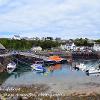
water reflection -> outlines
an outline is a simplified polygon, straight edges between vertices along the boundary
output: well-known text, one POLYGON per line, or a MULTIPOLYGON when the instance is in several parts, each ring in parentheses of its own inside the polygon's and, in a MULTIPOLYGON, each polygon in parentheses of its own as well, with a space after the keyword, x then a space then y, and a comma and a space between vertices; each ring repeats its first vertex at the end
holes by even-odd
MULTIPOLYGON (((58 64, 51 66, 46 67, 45 65, 46 70, 47 71, 41 74, 50 73, 55 73, 55 71, 59 71, 59 74, 61 70, 64 70, 66 69, 72 71, 73 70, 73 66, 74 68, 76 64, 80 64, 79 65, 83 63, 85 65, 88 67, 94 67, 98 64, 98 60, 91 60, 93 61, 89 60, 83 60, 85 61, 81 60, 76 60, 78 61, 74 61, 70 64, 58 64), (64 68, 65 68, 65 69, 64 69, 64 68)), ((22 73, 23 74, 26 72, 33 72, 31 68, 31 67, 23 65, 23 64, 20 65, 18 65, 16 70, 14 70, 16 71, 11 74, 16 76, 15 77, 15 78, 20 77, 22 73)), ((38 74, 41 72, 36 72, 38 74)))
POLYGON ((61 70, 62 68, 61 64, 56 64, 56 65, 48 67, 48 69, 47 67, 48 71, 51 71, 52 72, 56 70, 61 70))
MULTIPOLYGON (((86 73, 85 73, 80 70, 76 71, 78 70, 74 70, 73 65, 74 67, 74 63, 83 63, 88 66, 92 65, 96 65, 97 64, 97 60, 92 60, 94 61, 88 60, 84 61, 80 60, 76 61, 74 61, 71 65, 69 64, 59 64, 52 66, 50 66, 46 67, 46 72, 42 73, 34 72, 36 71, 31 70, 31 67, 27 66, 20 64, 22 65, 18 65, 18 68, 11 74, 6 74, 6 78, 1 72, 2 78, 0 77, 0 79, 2 82, 1 84, 5 82, 7 84, 23 84, 25 83, 30 84, 34 82, 40 82, 44 81, 44 82, 51 79, 52 78, 56 77, 56 79, 60 79, 58 78, 63 79, 65 77, 70 78, 68 79, 72 79, 76 77, 74 76, 81 78, 86 77, 86 73)), ((99 76, 99 72, 97 75, 89 75, 92 76, 99 76)))
POLYGON ((0 73, 0 85, 6 81, 6 79, 10 77, 10 75, 9 74, 5 72, 6 73, 1 72, 3 73, 0 73))
POLYGON ((16 73, 13 73, 15 77, 15 79, 20 77, 20 73, 18 72, 14 72, 16 73))
POLYGON ((78 70, 82 70, 85 74, 86 73, 87 76, 92 75, 90 74, 96 75, 94 74, 99 74, 95 76, 98 76, 100 73, 100 61, 98 60, 89 61, 91 60, 85 60, 87 61, 82 61, 78 62, 80 61, 76 62, 73 62, 72 65, 74 69, 78 71, 78 70))

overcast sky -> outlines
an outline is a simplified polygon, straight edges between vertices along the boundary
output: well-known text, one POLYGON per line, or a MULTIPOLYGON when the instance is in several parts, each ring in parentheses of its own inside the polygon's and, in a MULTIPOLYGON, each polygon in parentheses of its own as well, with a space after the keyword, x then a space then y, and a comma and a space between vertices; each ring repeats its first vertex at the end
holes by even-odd
POLYGON ((66 38, 81 38, 79 37, 88 38, 100 38, 100 0, 0 0, 0 37, 12 37, 14 34, 18 34, 22 36, 35 37, 35 36, 40 37, 48 36, 66 38))

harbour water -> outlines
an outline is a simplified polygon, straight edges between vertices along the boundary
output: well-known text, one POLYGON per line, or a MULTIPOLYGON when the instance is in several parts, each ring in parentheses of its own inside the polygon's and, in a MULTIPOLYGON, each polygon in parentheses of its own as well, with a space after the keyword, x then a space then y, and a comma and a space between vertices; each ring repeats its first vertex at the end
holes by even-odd
MULTIPOLYGON (((50 66, 46 67, 46 72, 44 73, 38 73, 32 70, 31 71, 31 67, 24 65, 20 64, 22 65, 18 65, 18 68, 11 74, 5 73, 1 73, 0 76, 1 85, 4 86, 17 86, 24 85, 41 84, 45 84, 51 87, 51 91, 58 91, 65 92, 67 90, 75 90, 80 89, 78 90, 82 89, 91 88, 95 86, 96 86, 96 87, 100 85, 100 77, 98 73, 98 75, 94 75, 94 74, 89 76, 88 77, 84 71, 83 73, 80 69, 79 71, 73 69, 73 67, 69 64, 59 64, 52 66, 50 66)), ((94 65, 94 68, 97 63, 97 60, 89 60, 85 61, 81 60, 80 61, 76 61, 77 63, 84 62, 86 65, 91 66, 89 65, 94 65)))

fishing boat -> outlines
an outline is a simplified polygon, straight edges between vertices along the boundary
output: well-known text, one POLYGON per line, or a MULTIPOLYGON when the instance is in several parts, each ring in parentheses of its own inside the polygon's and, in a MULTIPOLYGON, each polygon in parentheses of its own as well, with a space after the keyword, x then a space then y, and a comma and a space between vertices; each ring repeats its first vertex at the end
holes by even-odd
POLYGON ((34 62, 36 63, 31 65, 32 70, 34 70, 38 72, 45 72, 46 70, 43 65, 44 64, 40 64, 42 63, 38 61, 39 62, 34 62))
POLYGON ((79 68, 79 70, 86 71, 87 67, 84 63, 79 63, 81 64, 77 64, 76 67, 77 68, 79 68))
POLYGON ((100 62, 96 63, 95 63, 89 67, 86 71, 86 73, 91 74, 95 74, 99 73, 100 75, 100 62))
POLYGON ((98 68, 93 67, 91 68, 87 70, 86 69, 86 73, 91 74, 95 74, 100 73, 100 69, 98 68))
POLYGON ((7 71, 8 73, 12 73, 16 68, 16 63, 14 62, 12 62, 8 64, 7 67, 7 71))

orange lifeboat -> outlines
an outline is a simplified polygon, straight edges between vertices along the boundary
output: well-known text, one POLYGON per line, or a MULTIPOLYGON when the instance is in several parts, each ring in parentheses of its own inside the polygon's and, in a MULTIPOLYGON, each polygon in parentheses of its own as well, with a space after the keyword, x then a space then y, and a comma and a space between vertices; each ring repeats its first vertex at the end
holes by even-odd
POLYGON ((50 56, 49 59, 50 60, 54 61, 59 62, 63 60, 64 59, 58 56, 50 56))

